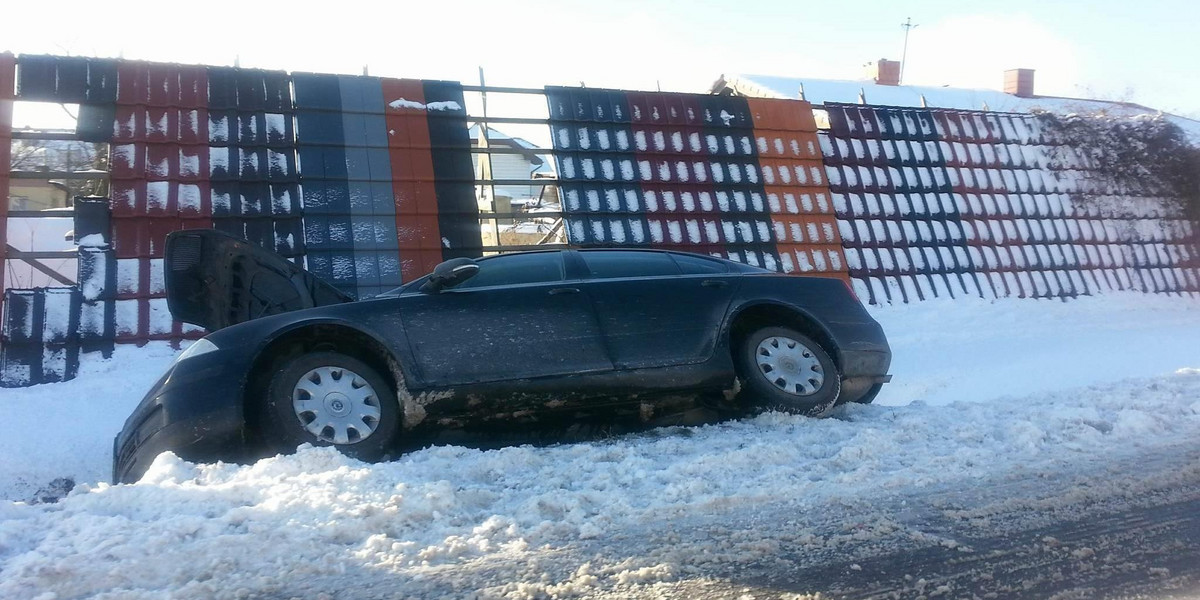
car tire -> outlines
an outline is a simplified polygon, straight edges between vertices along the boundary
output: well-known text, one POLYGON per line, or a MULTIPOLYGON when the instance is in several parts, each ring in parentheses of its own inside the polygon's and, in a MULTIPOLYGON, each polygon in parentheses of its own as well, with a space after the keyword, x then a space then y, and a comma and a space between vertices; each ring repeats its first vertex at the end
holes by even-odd
POLYGON ((374 369, 356 358, 336 352, 322 351, 302 354, 283 361, 270 379, 257 421, 264 441, 270 450, 281 453, 291 453, 301 444, 308 443, 318 446, 334 446, 347 455, 366 461, 378 460, 394 448, 400 427, 400 410, 393 388, 374 369))
POLYGON ((827 350, 818 343, 796 330, 784 327, 765 327, 754 332, 741 341, 737 354, 737 367, 743 384, 740 396, 746 405, 762 410, 775 410, 815 417, 823 416, 835 406, 841 389, 840 373, 827 350))

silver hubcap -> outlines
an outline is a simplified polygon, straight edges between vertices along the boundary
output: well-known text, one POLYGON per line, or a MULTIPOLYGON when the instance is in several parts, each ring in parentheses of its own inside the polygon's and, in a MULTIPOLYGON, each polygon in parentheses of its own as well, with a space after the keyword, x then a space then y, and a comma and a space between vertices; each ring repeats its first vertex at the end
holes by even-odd
POLYGON ((296 384, 292 393, 294 411, 302 426, 320 440, 337 444, 349 444, 358 442, 370 436, 379 426, 381 413, 380 402, 373 388, 360 376, 352 371, 339 367, 319 367, 303 375, 296 384))
POLYGON ((764 339, 758 346, 756 352, 756 362, 763 377, 774 386, 787 393, 799 396, 809 396, 821 389, 824 381, 824 374, 819 360, 812 350, 798 341, 784 336, 777 336, 764 339))

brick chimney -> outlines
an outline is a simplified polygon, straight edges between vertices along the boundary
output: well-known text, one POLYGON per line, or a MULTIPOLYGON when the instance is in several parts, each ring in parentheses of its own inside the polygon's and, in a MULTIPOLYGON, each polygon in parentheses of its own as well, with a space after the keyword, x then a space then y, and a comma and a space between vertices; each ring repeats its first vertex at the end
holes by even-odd
POLYGON ((1034 69, 1011 69, 1005 71, 1004 78, 1004 92, 1010 94, 1025 98, 1034 97, 1034 69))
POLYGON ((894 86, 899 85, 901 62, 881 58, 879 61, 866 64, 867 72, 867 77, 879 85, 885 85, 894 86))

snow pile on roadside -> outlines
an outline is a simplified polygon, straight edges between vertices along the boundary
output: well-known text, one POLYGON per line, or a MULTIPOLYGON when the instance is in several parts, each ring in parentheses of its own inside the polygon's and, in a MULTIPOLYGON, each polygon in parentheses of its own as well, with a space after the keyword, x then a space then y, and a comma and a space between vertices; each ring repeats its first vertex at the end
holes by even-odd
POLYGON ((98 355, 83 355, 77 379, 65 382, 22 388, 0 390, 0 409, 4 415, 6 432, 0 439, 0 498, 10 500, 31 498, 35 491, 57 478, 68 478, 76 482, 108 481, 111 476, 113 439, 144 394, 166 369, 178 352, 165 343, 151 343, 144 347, 118 346, 110 360, 101 360, 98 355))
MULTIPOLYGON (((1200 375, 1183 374, 1022 398, 1015 402, 961 403, 937 407, 918 402, 905 407, 848 406, 831 419, 815 420, 773 413, 753 419, 694 428, 669 428, 607 441, 541 448, 517 447, 486 451, 443 446, 415 452, 389 464, 365 465, 327 449, 312 449, 247 466, 190 464, 167 454, 160 457, 139 485, 82 487, 61 502, 47 506, 0 505, 0 597, 18 599, 53 591, 61 599, 109 593, 114 597, 312 596, 331 582, 377 581, 411 596, 481 589, 497 593, 562 595, 640 581, 669 580, 681 565, 632 559, 610 562, 571 553, 591 540, 634 534, 653 524, 697 515, 751 511, 776 502, 799 502, 802 510, 829 511, 844 502, 894 499, 923 488, 967 483, 1007 473, 1021 477, 1040 471, 1067 473, 1085 466, 1111 464, 1136 452, 1191 443, 1200 435, 1200 375)), ((347 590, 346 597, 373 597, 371 589, 347 590)))

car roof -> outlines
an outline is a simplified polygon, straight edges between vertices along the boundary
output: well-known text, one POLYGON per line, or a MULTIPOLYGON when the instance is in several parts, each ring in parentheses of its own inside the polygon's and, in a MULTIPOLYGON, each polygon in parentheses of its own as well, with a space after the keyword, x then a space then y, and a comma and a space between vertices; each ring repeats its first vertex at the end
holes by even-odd
POLYGON ((557 252, 561 253, 568 252, 592 253, 623 252, 653 253, 693 257, 717 261, 730 266, 732 270, 751 271, 761 271, 772 272, 763 268, 723 258, 695 252, 635 247, 612 247, 610 248, 572 248, 562 249, 528 250, 513 252, 509 252, 483 257, 476 259, 482 261, 507 256, 557 252))
MULTIPOLYGON (((504 257, 520 255, 575 252, 590 253, 615 252, 630 252, 653 253, 694 257, 715 261, 728 265, 732 272, 758 272, 773 273, 773 271, 731 260, 698 253, 647 248, 632 248, 616 247, 614 248, 562 248, 539 250, 526 250, 503 253, 472 259, 478 261, 484 261, 504 257)), ((414 283, 429 277, 427 274, 379 295, 384 296, 408 287, 414 283)))
POLYGON ((594 253, 619 252, 634 252, 645 253, 674 254, 700 257, 727 262, 735 262, 720 258, 702 254, 647 248, 630 248, 617 247, 613 248, 577 248, 534 250, 527 250, 507 252, 481 257, 473 260, 488 260, 501 257, 520 255, 541 254, 557 252, 562 253, 571 252, 594 253))

